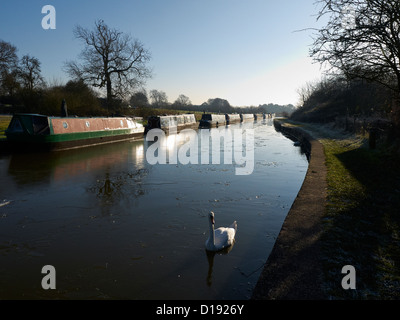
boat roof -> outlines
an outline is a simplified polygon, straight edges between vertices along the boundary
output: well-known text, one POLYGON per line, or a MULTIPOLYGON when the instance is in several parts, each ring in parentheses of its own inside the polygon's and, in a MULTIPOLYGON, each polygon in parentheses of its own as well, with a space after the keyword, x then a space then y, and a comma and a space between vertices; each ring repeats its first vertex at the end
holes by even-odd
POLYGON ((37 116, 44 117, 48 117, 48 116, 40 114, 28 113, 16 113, 12 116, 37 116))
POLYGON ((131 118, 133 117, 125 116, 114 117, 100 116, 95 116, 97 117, 89 116, 84 117, 70 116, 66 117, 56 116, 50 116, 41 114, 29 113, 16 113, 12 116, 27 116, 44 117, 54 119, 78 119, 99 118, 115 118, 113 119, 122 118, 131 118))

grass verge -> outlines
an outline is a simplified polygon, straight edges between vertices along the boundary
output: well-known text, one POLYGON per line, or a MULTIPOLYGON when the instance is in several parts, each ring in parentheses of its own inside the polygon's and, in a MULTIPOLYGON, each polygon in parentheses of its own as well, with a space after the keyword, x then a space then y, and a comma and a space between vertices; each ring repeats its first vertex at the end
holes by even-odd
POLYGON ((324 232, 321 238, 323 269, 325 277, 324 287, 329 297, 333 299, 400 299, 400 166, 400 155, 390 152, 390 146, 384 146, 379 149, 373 150, 369 149, 366 137, 358 136, 337 131, 328 126, 304 124, 298 124, 308 131, 324 145, 327 169, 328 198, 323 223, 324 232), (344 265, 353 265, 356 270, 356 290, 344 290, 341 285, 341 280, 345 275, 340 273, 344 265))
POLYGON ((0 115, 0 140, 5 139, 6 139, 5 132, 10 122, 12 117, 10 116, 4 116, 0 115))
POLYGON ((325 255, 324 264, 328 291, 331 296, 338 298, 371 299, 400 299, 399 283, 400 277, 399 215, 400 201, 400 173, 397 165, 398 161, 397 156, 391 156, 383 150, 371 150, 357 143, 357 138, 352 144, 345 140, 327 139, 321 139, 325 149, 327 169, 328 199, 324 228, 323 246, 325 255), (344 291, 340 284, 337 280, 342 278, 337 274, 343 265, 353 265, 357 271, 357 290, 344 291))

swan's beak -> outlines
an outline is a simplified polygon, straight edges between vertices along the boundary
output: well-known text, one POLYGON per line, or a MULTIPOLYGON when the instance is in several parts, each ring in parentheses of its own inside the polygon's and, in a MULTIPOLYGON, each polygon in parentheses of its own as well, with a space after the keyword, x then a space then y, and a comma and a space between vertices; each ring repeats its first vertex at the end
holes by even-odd
POLYGON ((212 224, 215 224, 214 215, 214 214, 211 210, 209 217, 210 215, 210 220, 212 224))

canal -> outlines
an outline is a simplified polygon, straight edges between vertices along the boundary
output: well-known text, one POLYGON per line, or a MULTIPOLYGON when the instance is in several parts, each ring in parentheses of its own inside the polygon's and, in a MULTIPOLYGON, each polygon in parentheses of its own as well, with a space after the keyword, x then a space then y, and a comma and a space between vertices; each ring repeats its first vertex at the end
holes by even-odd
MULTIPOLYGON (((149 164, 149 151, 156 142, 134 141, 52 153, 32 154, 19 153, 0 155, 0 299, 249 299, 286 216, 303 182, 308 166, 307 158, 293 142, 274 130, 272 119, 207 130, 211 136, 227 130, 254 130, 254 167, 251 174, 237 175, 238 164, 228 162, 201 164, 169 161, 165 164, 149 164), (207 254, 204 244, 209 233, 208 214, 211 210, 215 213, 216 227, 229 225, 236 219, 238 226, 235 244, 228 253, 207 254), (41 283, 45 275, 41 271, 44 265, 54 266, 56 273, 56 289, 43 290, 41 283)), ((172 154, 186 142, 185 132, 158 140, 172 154)), ((220 149, 222 156, 227 153, 222 143, 220 149)), ((203 145, 198 143, 199 153, 204 152, 203 145)))

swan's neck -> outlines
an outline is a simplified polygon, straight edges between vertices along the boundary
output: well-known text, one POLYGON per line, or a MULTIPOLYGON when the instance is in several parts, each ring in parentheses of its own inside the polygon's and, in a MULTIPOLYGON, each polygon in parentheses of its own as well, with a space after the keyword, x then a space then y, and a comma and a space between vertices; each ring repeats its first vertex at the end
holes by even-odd
POLYGON ((210 235, 209 242, 214 246, 215 246, 214 237, 214 225, 210 220, 210 235))

